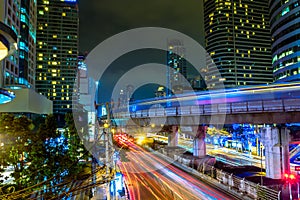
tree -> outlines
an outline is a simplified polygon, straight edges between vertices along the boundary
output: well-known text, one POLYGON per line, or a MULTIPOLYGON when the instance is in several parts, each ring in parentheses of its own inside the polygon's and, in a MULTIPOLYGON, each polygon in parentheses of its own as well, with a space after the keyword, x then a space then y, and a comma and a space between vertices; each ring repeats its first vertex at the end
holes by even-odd
POLYGON ((25 165, 27 161, 27 157, 30 151, 30 147, 32 144, 32 140, 34 136, 32 129, 33 129, 32 121, 25 116, 21 116, 17 117, 11 114, 2 113, 0 116, 0 132, 2 141, 1 164, 3 166, 13 166, 14 171, 12 175, 15 180, 17 188, 21 189, 27 186, 28 179, 25 175, 25 165))
MULTIPOLYGON (((12 175, 16 183, 16 190, 18 190, 32 186, 36 186, 31 189, 37 191, 39 190, 47 196, 54 196, 66 189, 56 185, 72 178, 76 177, 78 173, 82 171, 85 166, 78 161, 82 156, 85 160, 89 155, 85 153, 86 151, 82 142, 78 134, 71 114, 66 114, 66 121, 67 125, 64 132, 62 133, 57 130, 57 123, 54 115, 48 115, 44 120, 42 119, 35 121, 35 125, 33 125, 32 121, 25 116, 15 116, 11 114, 4 114, 0 114, 0 143, 1 151, 0 162, 2 170, 6 166, 14 166, 14 171, 12 175)), ((26 199, 26 194, 23 195, 26 199)))
MULTIPOLYGON (((77 131, 74 121, 73 114, 71 113, 67 113, 65 117, 66 125, 65 130, 68 140, 69 151, 68 152, 68 158, 70 162, 75 162, 79 160, 79 159, 86 160, 90 157, 90 155, 85 148, 84 143, 84 138, 83 136, 87 134, 87 127, 83 127, 83 132, 81 132, 82 136, 81 139, 77 131)), ((75 166, 70 170, 70 174, 77 174, 82 170, 84 166, 79 164, 75 166)))

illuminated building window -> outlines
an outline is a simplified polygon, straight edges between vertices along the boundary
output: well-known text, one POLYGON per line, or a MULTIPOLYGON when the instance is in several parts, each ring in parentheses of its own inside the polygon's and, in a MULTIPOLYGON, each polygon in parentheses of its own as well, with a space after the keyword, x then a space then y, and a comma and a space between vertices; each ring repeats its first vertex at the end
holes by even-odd
POLYGON ((57 35, 53 35, 53 38, 57 38, 57 35))
POLYGON ((66 16, 66 12, 65 14, 63 11, 62 16, 66 16))
POLYGON ((39 14, 42 15, 44 15, 44 11, 40 10, 39 9, 39 14))
POLYGON ((45 7, 45 11, 49 11, 49 8, 47 7, 45 7))
POLYGON ((289 12, 290 10, 289 6, 287 7, 286 8, 282 10, 281 16, 283 16, 289 12))

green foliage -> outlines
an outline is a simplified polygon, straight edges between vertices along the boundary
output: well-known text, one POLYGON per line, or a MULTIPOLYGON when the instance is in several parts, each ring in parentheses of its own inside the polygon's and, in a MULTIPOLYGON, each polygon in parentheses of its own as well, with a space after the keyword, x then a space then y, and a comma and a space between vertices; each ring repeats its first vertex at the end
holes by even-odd
MULTIPOLYGON (((66 125, 64 134, 57 131, 57 123, 54 115, 49 115, 45 118, 39 118, 33 122, 25 116, 21 116, 17 117, 11 114, 2 113, 0 116, 0 165, 2 170, 6 166, 14 166, 14 172, 12 175, 15 180, 16 190, 18 190, 38 184, 46 180, 51 180, 45 185, 40 185, 36 190, 45 186, 48 188, 53 187, 55 187, 55 193, 60 193, 59 188, 54 186, 70 178, 76 178, 76 175, 83 170, 84 165, 77 161, 82 157, 87 160, 88 155, 80 138, 77 133, 72 114, 66 114, 66 125)), ((48 189, 48 192, 53 193, 52 191, 48 189)))
MULTIPOLYGON (((69 151, 68 152, 68 158, 70 161, 71 162, 76 162, 79 158, 83 160, 87 160, 90 155, 86 150, 84 146, 83 142, 78 133, 75 125, 72 113, 67 113, 65 117, 66 125, 66 131, 68 138, 69 151)), ((76 165, 78 166, 73 166, 72 171, 71 169, 70 174, 74 174, 75 175, 80 172, 83 168, 83 165, 76 165)))
POLYGON ((25 116, 16 117, 11 114, 0 114, 0 131, 2 144, 1 161, 1 165, 5 167, 9 165, 13 166, 14 170, 12 174, 15 180, 16 184, 18 188, 23 188, 26 181, 26 177, 24 174, 26 161, 28 153, 29 153, 32 139, 35 136, 31 130, 32 125, 32 121, 25 116))

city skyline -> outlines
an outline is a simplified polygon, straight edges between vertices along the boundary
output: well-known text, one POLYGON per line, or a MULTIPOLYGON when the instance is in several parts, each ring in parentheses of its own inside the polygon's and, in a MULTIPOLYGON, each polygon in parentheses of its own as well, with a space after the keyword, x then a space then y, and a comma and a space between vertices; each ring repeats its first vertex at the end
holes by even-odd
POLYGON ((211 0, 189 1, 172 0, 142 2, 138 0, 116 0, 112 1, 96 0, 85 1, 73 0, 0 0, 0 184, 1 188, 0 199, 132 199, 161 200, 182 199, 186 200, 201 199, 266 199, 283 200, 300 198, 300 166, 300 47, 300 0, 211 0), (100 43, 95 50, 90 51, 100 43))

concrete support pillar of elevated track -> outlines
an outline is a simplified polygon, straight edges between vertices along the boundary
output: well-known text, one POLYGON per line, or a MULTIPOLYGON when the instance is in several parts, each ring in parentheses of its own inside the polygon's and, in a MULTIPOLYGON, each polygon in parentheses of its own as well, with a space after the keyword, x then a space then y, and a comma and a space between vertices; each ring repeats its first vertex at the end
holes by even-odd
POLYGON ((168 137, 168 146, 178 146, 178 137, 179 133, 178 135, 179 126, 177 125, 173 125, 170 127, 170 131, 168 137))
POLYGON ((285 127, 263 127, 261 130, 261 134, 262 138, 261 139, 265 149, 265 159, 266 173, 266 177, 272 178, 275 179, 283 179, 285 173, 289 173, 290 171, 289 147, 289 133, 290 131, 285 127))
POLYGON ((199 125, 197 126, 193 126, 192 128, 195 135, 193 143, 193 156, 198 157, 205 157, 206 155, 206 146, 205 139, 207 128, 207 126, 203 125, 199 125))

